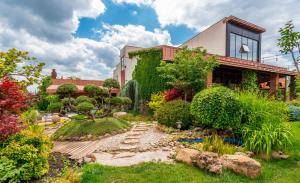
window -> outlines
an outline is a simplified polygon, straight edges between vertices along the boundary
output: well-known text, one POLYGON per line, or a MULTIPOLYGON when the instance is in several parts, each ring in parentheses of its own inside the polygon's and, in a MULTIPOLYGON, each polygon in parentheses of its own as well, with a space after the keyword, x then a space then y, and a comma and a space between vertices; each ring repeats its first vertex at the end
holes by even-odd
POLYGON ((256 61, 258 60, 258 41, 245 37, 238 35, 239 34, 230 33, 230 57, 240 58, 243 59, 247 60, 256 61))

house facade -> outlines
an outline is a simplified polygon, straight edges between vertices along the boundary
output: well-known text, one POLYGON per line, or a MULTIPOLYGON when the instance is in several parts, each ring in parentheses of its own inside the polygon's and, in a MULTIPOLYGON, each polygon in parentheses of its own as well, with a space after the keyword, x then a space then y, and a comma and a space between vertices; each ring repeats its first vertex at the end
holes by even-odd
MULTIPOLYGON (((290 71, 286 68, 261 63, 261 50, 262 46, 261 41, 262 35, 266 30, 262 27, 233 16, 229 16, 224 18, 200 33, 188 40, 178 47, 166 46, 167 45, 155 46, 162 49, 163 55, 162 60, 168 61, 172 61, 177 50, 179 50, 183 47, 193 48, 200 47, 204 47, 210 55, 215 55, 220 65, 220 66, 210 73, 207 79, 207 84, 209 88, 214 83, 218 83, 227 86, 240 84, 243 79, 243 71, 250 70, 257 72, 257 82, 260 88, 265 90, 269 90, 271 94, 275 94, 279 90, 287 90, 289 83, 293 82, 298 73, 290 71)), ((120 61, 125 67, 121 69, 121 73, 117 79, 122 86, 131 79, 132 73, 137 62, 135 58, 122 61, 123 56, 121 51, 120 61), (130 69, 126 66, 129 65, 130 69)), ((294 96, 294 88, 290 88, 290 96, 294 96)), ((127 53, 130 52, 127 45, 123 49, 127 50, 127 53)), ((119 73, 117 69, 115 73, 119 73)))

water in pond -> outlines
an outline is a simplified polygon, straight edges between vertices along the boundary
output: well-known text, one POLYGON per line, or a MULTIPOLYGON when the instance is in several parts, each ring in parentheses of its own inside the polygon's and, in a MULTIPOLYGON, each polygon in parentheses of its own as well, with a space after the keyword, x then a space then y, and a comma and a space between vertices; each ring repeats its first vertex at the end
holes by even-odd
MULTIPOLYGON (((240 146, 243 145, 243 141, 241 139, 229 137, 226 137, 222 140, 225 142, 231 144, 240 146)), ((201 143, 205 140, 202 138, 198 138, 194 139, 185 139, 177 140, 180 142, 195 143, 201 143)))

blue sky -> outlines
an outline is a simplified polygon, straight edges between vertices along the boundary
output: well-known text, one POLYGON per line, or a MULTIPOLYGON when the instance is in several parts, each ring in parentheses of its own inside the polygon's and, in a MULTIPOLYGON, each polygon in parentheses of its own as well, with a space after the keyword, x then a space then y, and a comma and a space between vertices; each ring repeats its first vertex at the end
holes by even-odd
MULTIPOLYGON (((53 67, 57 70, 59 77, 77 76, 83 79, 105 79, 111 77, 115 66, 119 61, 119 51, 125 44, 146 47, 150 47, 163 44, 176 46, 180 44, 226 16, 233 15, 266 28, 267 32, 263 34, 262 49, 262 56, 265 57, 279 54, 279 48, 277 47, 278 31, 287 21, 293 20, 297 30, 300 31, 300 13, 297 5, 299 0, 253 0, 249 1, 241 0, 71 0, 28 0, 24 1, 16 0, 0 0, 0 50, 4 51, 14 47, 21 50, 28 51, 40 61, 47 63, 42 73, 49 75, 53 67)), ((266 63, 291 67, 290 57, 281 57, 278 62, 273 56, 266 63)))

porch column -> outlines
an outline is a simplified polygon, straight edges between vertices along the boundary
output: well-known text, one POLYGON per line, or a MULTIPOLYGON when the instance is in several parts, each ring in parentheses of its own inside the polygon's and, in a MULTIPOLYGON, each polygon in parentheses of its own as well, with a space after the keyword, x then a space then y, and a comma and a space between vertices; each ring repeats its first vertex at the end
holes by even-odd
POLYGON ((213 83, 213 71, 210 71, 207 76, 207 81, 206 82, 207 88, 208 88, 212 87, 213 83))
POLYGON ((289 97, 288 92, 288 86, 289 88, 288 83, 288 76, 285 76, 285 84, 284 88, 285 86, 284 91, 284 101, 288 102, 289 100, 289 98, 288 95, 289 97))
POLYGON ((290 86, 290 100, 292 100, 296 98, 296 76, 291 76, 290 79, 291 77, 290 86))
POLYGON ((277 73, 273 73, 275 74, 271 74, 270 83, 270 95, 275 96, 277 95, 277 91, 279 87, 279 74, 277 73))

